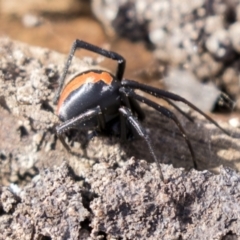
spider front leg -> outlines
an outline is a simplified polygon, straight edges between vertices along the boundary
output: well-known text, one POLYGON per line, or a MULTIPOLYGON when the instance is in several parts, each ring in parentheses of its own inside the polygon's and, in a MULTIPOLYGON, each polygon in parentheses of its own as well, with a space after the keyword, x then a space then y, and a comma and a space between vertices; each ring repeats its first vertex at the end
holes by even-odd
POLYGON ((59 85, 53 100, 54 104, 56 104, 58 100, 65 81, 67 73, 72 61, 72 59, 74 55, 76 50, 81 48, 93 52, 111 59, 117 61, 118 63, 116 74, 116 79, 121 80, 123 76, 125 69, 125 59, 120 55, 112 51, 108 51, 103 49, 84 41, 76 39, 72 45, 71 49, 68 56, 66 63, 64 67, 63 73, 59 81, 59 85))
POLYGON ((80 124, 93 119, 96 117, 97 117, 98 123, 99 128, 103 128, 105 127, 101 109, 98 105, 96 108, 92 109, 89 110, 82 114, 81 114, 78 116, 68 120, 62 123, 56 127, 56 133, 59 139, 68 152, 72 152, 71 151, 69 147, 66 143, 63 137, 63 134, 69 130, 72 129, 77 128, 79 124, 80 124))
POLYGON ((126 107, 120 107, 119 110, 120 114, 122 114, 122 116, 126 117, 131 126, 135 129, 139 137, 141 137, 146 143, 149 149, 149 151, 153 158, 156 164, 160 175, 160 178, 163 182, 164 180, 164 179, 160 164, 155 153, 153 149, 152 143, 151 143, 149 138, 145 130, 140 123, 133 115, 130 110, 126 107))

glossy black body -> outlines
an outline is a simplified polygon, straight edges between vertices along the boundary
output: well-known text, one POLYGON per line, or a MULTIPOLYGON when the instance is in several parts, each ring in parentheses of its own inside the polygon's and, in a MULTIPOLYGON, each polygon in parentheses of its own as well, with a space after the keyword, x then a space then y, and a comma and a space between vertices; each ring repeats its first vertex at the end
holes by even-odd
POLYGON ((112 84, 106 84, 104 81, 100 80, 98 82, 94 83, 89 82, 85 83, 75 90, 71 92, 60 107, 59 110, 59 117, 62 121, 66 121, 84 112, 89 109, 91 109, 97 106, 100 106, 103 115, 105 116, 106 120, 111 119, 115 116, 119 114, 118 109, 121 104, 121 100, 119 92, 120 82, 113 78, 112 84))
MULTIPOLYGON (((105 72, 112 76, 112 81, 107 84, 105 79, 100 79, 93 83, 87 81, 71 92, 67 96, 59 107, 58 111, 58 115, 61 121, 65 122, 74 118, 97 106, 100 108, 102 121, 105 123, 103 128, 99 123, 99 118, 95 117, 78 124, 72 128, 84 130, 95 130, 98 134, 109 135, 114 135, 119 137, 121 133, 121 129, 120 124, 121 121, 119 109, 121 106, 130 107, 132 112, 140 119, 144 119, 144 114, 137 108, 139 107, 133 99, 130 100, 126 103, 120 92, 122 86, 120 81, 115 78, 111 73, 101 70, 93 70, 87 71, 74 76, 69 82, 66 86, 76 79, 78 76, 94 73, 100 73, 105 72)), ((132 128, 128 126, 130 124, 126 122, 126 138, 132 138, 133 136, 132 128)))

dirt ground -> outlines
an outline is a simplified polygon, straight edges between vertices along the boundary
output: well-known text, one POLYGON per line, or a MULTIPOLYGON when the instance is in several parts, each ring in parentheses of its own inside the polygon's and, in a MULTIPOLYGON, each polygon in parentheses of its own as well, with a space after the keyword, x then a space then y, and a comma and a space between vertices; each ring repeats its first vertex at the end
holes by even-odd
MULTIPOLYGON (((159 173, 143 140, 138 140, 121 143, 118 138, 97 136, 89 141, 89 136, 84 132, 69 135, 67 139, 74 154, 67 153, 56 136, 55 127, 60 123, 52 99, 67 56, 58 52, 67 53, 74 39, 80 36, 99 46, 110 48, 124 55, 128 62, 126 73, 128 77, 151 84, 157 87, 162 85, 158 80, 162 72, 156 71, 155 61, 150 51, 146 49, 143 43, 132 43, 123 39, 116 39, 110 44, 100 25, 94 19, 87 17, 76 19, 49 21, 36 28, 24 28, 18 18, 6 18, 1 15, 0 28, 1 34, 12 38, 1 37, 0 42, 1 59, 0 64, 0 194, 0 239, 183 239, 238 239, 240 235, 239 229, 240 219, 239 197, 240 167, 240 129, 231 127, 228 121, 232 116, 238 116, 238 112, 231 115, 211 115, 230 135, 224 133, 197 113, 189 112, 195 122, 191 122, 178 112, 174 111, 186 131, 194 149, 198 170, 192 170, 193 164, 190 152, 178 128, 173 122, 149 108, 143 105, 147 117, 143 125, 149 135, 162 167, 165 183, 159 179, 159 173), (28 43, 23 44, 12 39, 28 43)), ((70 74, 91 67, 94 62, 90 60, 75 59, 70 70, 70 74)), ((78 56, 86 56, 86 51, 78 56)))

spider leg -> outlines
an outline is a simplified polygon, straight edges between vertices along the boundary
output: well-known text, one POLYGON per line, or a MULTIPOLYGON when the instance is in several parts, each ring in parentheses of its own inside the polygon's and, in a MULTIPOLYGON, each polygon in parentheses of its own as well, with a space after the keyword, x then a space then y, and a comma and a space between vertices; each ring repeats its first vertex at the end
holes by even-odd
MULTIPOLYGON (((73 118, 62 123, 56 127, 56 133, 59 139, 63 145, 67 150, 67 151, 71 152, 70 148, 69 148, 64 139, 62 135, 69 130, 77 127, 79 124, 92 119, 92 118, 97 117, 98 119, 98 124, 101 124, 103 121, 104 123, 102 113, 100 108, 99 106, 97 107, 89 110, 84 113, 79 115, 79 116, 73 118)), ((99 127, 105 127, 100 125, 99 127)))
POLYGON ((221 127, 218 123, 202 111, 190 102, 184 98, 180 96, 173 93, 169 92, 156 88, 143 84, 137 82, 132 80, 125 80, 125 78, 122 82, 122 86, 128 87, 134 89, 138 89, 143 91, 158 98, 163 98, 163 99, 167 98, 175 101, 179 101, 184 103, 202 115, 217 127, 222 130, 225 134, 230 135, 226 130, 221 127))
POLYGON ((180 109, 182 108, 180 108, 170 100, 166 98, 163 98, 164 100, 165 101, 170 105, 173 107, 179 112, 186 118, 190 121, 193 122, 194 122, 194 119, 182 110, 180 109))
POLYGON ((55 105, 58 100, 60 95, 60 93, 63 87, 68 70, 71 64, 71 62, 76 50, 81 48, 97 53, 113 60, 116 60, 118 63, 116 74, 116 77, 120 82, 122 78, 124 73, 125 67, 125 59, 120 55, 114 52, 105 50, 96 46, 81 40, 76 39, 73 43, 66 62, 61 78, 59 80, 59 84, 58 88, 54 97, 54 103, 55 105))
POLYGON ((187 144, 192 157, 194 168, 197 169, 197 165, 194 152, 190 141, 184 129, 179 121, 173 112, 170 111, 164 107, 150 100, 135 93, 133 90, 125 88, 121 88, 120 91, 126 95, 126 97, 131 97, 141 102, 146 104, 155 109, 162 114, 168 118, 172 119, 175 123, 179 129, 186 143, 187 144))
POLYGON ((125 117, 123 114, 120 114, 120 138, 122 142, 126 142, 127 138, 127 129, 125 117))
POLYGON ((160 164, 154 151, 152 145, 148 136, 145 130, 141 125, 139 121, 135 118, 134 117, 130 110, 126 107, 120 107, 119 110, 120 114, 121 114, 125 117, 126 117, 131 126, 134 128, 139 136, 139 137, 143 138, 146 143, 153 158, 156 163, 157 167, 159 171, 160 177, 160 178, 163 182, 164 180, 160 164))
POLYGON ((128 107, 129 110, 130 108, 132 112, 137 114, 139 120, 144 120, 145 116, 145 115, 143 111, 140 106, 136 100, 127 96, 125 95, 127 94, 122 94, 122 100, 124 103, 126 107, 128 107))

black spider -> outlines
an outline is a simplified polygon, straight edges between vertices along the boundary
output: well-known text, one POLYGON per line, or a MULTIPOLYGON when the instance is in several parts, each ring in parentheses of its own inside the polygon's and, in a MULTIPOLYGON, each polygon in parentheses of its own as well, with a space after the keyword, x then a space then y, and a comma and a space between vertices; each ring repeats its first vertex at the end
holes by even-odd
POLYGON ((219 124, 187 100, 175 94, 130 80, 122 79, 125 68, 125 59, 120 55, 114 52, 105 50, 86 42, 79 40, 75 40, 73 44, 66 63, 62 77, 60 79, 59 86, 54 100, 55 104, 58 101, 57 113, 62 123, 56 127, 56 131, 59 138, 66 149, 70 150, 68 146, 65 142, 62 135, 70 129, 92 129, 101 134, 119 136, 124 141, 133 135, 137 135, 144 139, 149 149, 149 151, 156 163, 162 180, 164 179, 159 162, 156 156, 149 138, 145 130, 140 123, 144 118, 144 114, 137 101, 144 103, 155 109, 162 114, 175 122, 186 142, 191 153, 194 167, 197 168, 197 164, 194 155, 192 146, 182 126, 174 113, 162 106, 138 94, 133 90, 138 89, 155 97, 163 99, 176 108, 178 107, 169 100, 183 102, 201 114, 216 126, 226 133, 228 133, 218 125, 219 124), (82 48, 97 53, 118 62, 117 70, 115 75, 105 70, 93 69, 83 72, 77 74, 63 87, 68 70, 75 52, 78 48, 82 48))

